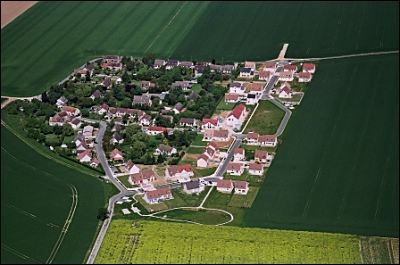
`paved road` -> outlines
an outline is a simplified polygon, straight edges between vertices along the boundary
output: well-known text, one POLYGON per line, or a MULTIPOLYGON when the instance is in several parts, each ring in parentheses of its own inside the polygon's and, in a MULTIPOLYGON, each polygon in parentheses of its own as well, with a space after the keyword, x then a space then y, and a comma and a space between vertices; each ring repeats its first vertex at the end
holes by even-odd
POLYGON ((228 151, 227 157, 223 161, 217 169, 215 173, 215 176, 218 177, 222 177, 226 170, 228 164, 232 158, 234 154, 233 150, 234 151, 237 147, 239 147, 244 137, 242 135, 239 137, 235 137, 234 143, 233 143, 228 151))
POLYGON ((129 196, 133 195, 137 193, 137 191, 128 191, 114 176, 109 166, 102 144, 103 137, 106 129, 107 124, 103 121, 101 121, 100 124, 99 132, 96 138, 96 142, 95 147, 97 154, 97 156, 106 174, 111 182, 117 187, 120 192, 109 199, 108 209, 109 213, 109 218, 105 219, 91 252, 86 263, 89 264, 93 264, 96 257, 105 235, 107 231, 113 215, 115 203, 120 200, 125 196, 129 196))
POLYGON ((289 109, 284 106, 284 105, 274 98, 268 100, 280 108, 285 111, 285 115, 282 120, 277 130, 276 135, 277 137, 281 135, 286 127, 287 124, 289 120, 292 113, 289 109))

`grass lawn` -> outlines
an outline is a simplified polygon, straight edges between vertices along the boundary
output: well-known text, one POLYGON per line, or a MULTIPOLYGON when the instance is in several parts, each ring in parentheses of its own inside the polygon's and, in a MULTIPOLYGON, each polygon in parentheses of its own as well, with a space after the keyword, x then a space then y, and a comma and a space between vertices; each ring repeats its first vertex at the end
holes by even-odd
POLYGON ((257 195, 259 188, 260 187, 250 186, 249 189, 248 194, 244 195, 232 195, 231 199, 228 205, 229 206, 233 207, 246 208, 251 208, 252 205, 257 195))
POLYGON ((264 168, 264 172, 263 176, 259 176, 251 175, 249 174, 247 168, 242 175, 238 176, 230 175, 226 173, 224 175, 224 179, 241 180, 248 181, 250 185, 256 186, 260 186, 264 179, 267 171, 267 168, 264 168))
POLYGON ((169 218, 193 221, 201 224, 210 225, 214 225, 221 224, 230 220, 230 216, 223 212, 213 210, 197 209, 178 209, 158 214, 158 216, 165 216, 169 218))
POLYGON ((206 187, 205 190, 198 195, 192 194, 190 195, 183 192, 183 189, 172 189, 172 193, 174 198, 173 200, 167 200, 164 202, 170 209, 173 208, 185 206, 191 206, 195 207, 199 206, 202 201, 207 193, 210 187, 206 187))
POLYGON ((362 262, 359 251, 359 240, 357 236, 351 235, 277 230, 254 228, 241 228, 229 226, 217 226, 170 222, 129 220, 125 219, 113 219, 96 258, 95 263, 111 264, 122 263, 141 264, 145 263, 164 264, 276 264, 293 264, 298 263, 319 264, 358 264, 362 262))
POLYGON ((195 147, 189 146, 186 150, 185 152, 187 153, 194 154, 202 154, 204 152, 204 148, 202 147, 195 147))
POLYGON ((142 206, 150 213, 157 211, 165 210, 169 208, 165 202, 161 202, 156 204, 149 204, 144 200, 142 195, 140 196, 135 196, 135 197, 142 206))
POLYGON ((293 97, 291 98, 280 98, 276 95, 274 96, 275 98, 283 103, 286 102, 300 102, 302 98, 305 95, 303 94, 295 94, 291 96, 293 97))
POLYGON ((209 143, 206 141, 202 141, 203 137, 203 135, 201 134, 197 134, 192 143, 192 147, 193 145, 198 146, 205 146, 209 143))
POLYGON ((199 84, 194 84, 191 88, 192 91, 199 93, 202 89, 201 85, 199 84))
POLYGON ((233 109, 237 103, 229 103, 225 102, 224 98, 222 98, 222 99, 219 103, 216 108, 216 111, 222 111, 233 110, 233 109))
POLYGON ((194 170, 196 176, 201 177, 209 176, 210 175, 214 173, 216 169, 216 167, 200 169, 196 167, 192 169, 194 170))
POLYGON ((136 185, 131 185, 128 180, 130 176, 131 175, 124 175, 126 176, 121 176, 117 178, 125 185, 125 187, 129 188, 136 187, 138 186, 136 185))
POLYGON ((269 101, 259 101, 259 105, 255 113, 246 128, 245 133, 250 132, 256 132, 260 134, 275 134, 279 126, 279 125, 285 114, 285 112, 279 108, 269 101))

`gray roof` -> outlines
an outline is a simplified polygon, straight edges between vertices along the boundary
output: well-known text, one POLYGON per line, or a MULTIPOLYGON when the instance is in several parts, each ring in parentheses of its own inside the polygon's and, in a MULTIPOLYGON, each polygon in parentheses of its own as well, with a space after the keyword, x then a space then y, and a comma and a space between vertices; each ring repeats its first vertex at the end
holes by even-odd
POLYGON ((256 98, 256 95, 254 94, 249 94, 248 93, 247 98, 256 98))
POLYGON ((246 67, 242 67, 240 70, 240 72, 250 73, 251 72, 251 68, 246 67))
POLYGON ((181 111, 184 107, 184 105, 180 102, 179 102, 175 104, 174 108, 179 111, 181 111))
POLYGON ((196 181, 192 181, 184 183, 184 186, 185 184, 187 190, 189 190, 196 189, 200 187, 200 183, 199 180, 194 180, 196 181))

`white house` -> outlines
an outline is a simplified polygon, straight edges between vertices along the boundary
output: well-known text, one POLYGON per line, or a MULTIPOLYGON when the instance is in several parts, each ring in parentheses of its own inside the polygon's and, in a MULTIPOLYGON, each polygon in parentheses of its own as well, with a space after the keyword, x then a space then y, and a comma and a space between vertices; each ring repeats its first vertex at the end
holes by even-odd
POLYGON ((149 135, 153 135, 164 134, 162 133, 167 132, 167 128, 158 126, 149 126, 147 132, 145 132, 149 135))
POLYGON ((261 71, 267 71, 271 73, 272 75, 275 72, 276 68, 276 63, 274 62, 268 62, 264 63, 261 67, 261 71))
POLYGON ((68 115, 69 116, 76 117, 74 116, 79 116, 80 114, 80 110, 74 107, 70 106, 63 106, 62 109, 62 111, 65 111, 68 115))
POLYGON ((263 164, 254 163, 250 163, 249 166, 248 170, 249 174, 254 175, 262 176, 264 172, 264 169, 263 164))
POLYGON ((202 192, 204 190, 205 186, 200 184, 200 181, 198 180, 193 181, 187 182, 183 184, 183 191, 188 194, 198 194, 202 192))
POLYGON ((256 63, 254 62, 249 61, 245 61, 245 65, 244 66, 245 68, 249 68, 253 71, 255 71, 256 67, 256 63))
POLYGON ((239 77, 244 78, 253 78, 254 76, 254 70, 250 69, 252 68, 247 67, 244 67, 240 68, 240 70, 239 77))
POLYGON ((246 115, 246 109, 244 104, 238 104, 233 110, 227 117, 227 125, 232 127, 240 129, 241 126, 245 119, 246 115))
POLYGON ((273 147, 275 147, 276 146, 278 142, 277 141, 277 137, 274 135, 260 135, 258 138, 258 144, 262 146, 273 147))
POLYGON ((267 163, 268 153, 268 152, 260 150, 255 150, 254 158, 256 162, 261 163, 267 163))
POLYGON ((239 176, 243 174, 244 170, 244 168, 241 163, 229 162, 227 166, 227 173, 231 175, 239 176))
POLYGON ((202 128, 203 130, 208 129, 215 129, 219 127, 218 119, 214 118, 203 118, 202 123, 202 128))
POLYGON ((168 145, 160 144, 158 148, 157 148, 155 153, 157 154, 155 155, 165 155, 170 156, 177 153, 177 152, 176 148, 172 147, 168 145))
POLYGON ((226 93, 225 96, 225 102, 228 103, 235 103, 239 101, 239 95, 234 93, 226 93))
POLYGON ((176 166, 178 165, 172 165, 166 168, 165 172, 165 176, 168 178, 176 180, 182 183, 190 181, 190 177, 195 175, 194 174, 192 168, 190 164, 184 164, 186 165, 182 165, 176 166))
POLYGON ((244 94, 245 92, 245 86, 238 82, 233 82, 232 84, 231 82, 229 89, 229 93, 234 94, 244 94))
POLYGON ((205 130, 203 136, 203 141, 228 141, 229 139, 229 131, 227 130, 222 129, 216 130, 210 129, 212 130, 205 130))
POLYGON ((279 98, 292 98, 292 91, 290 87, 288 86, 284 86, 280 91, 278 95, 279 98))
POLYGON ((241 161, 245 159, 245 150, 242 148, 236 148, 234 151, 234 161, 241 161))
POLYGON ((172 193, 170 189, 168 188, 163 188, 161 189, 152 190, 150 191, 146 191, 144 196, 143 198, 146 202, 150 204, 155 204, 164 201, 164 200, 173 199, 172 193))
POLYGON ((152 118, 149 114, 145 114, 141 116, 141 118, 140 116, 138 120, 140 125, 145 126, 149 126, 151 124, 152 118))
POLYGON ((312 74, 309 72, 301 72, 297 74, 298 80, 298 82, 310 82, 312 78, 312 74))
POLYGON ((290 82, 294 80, 294 73, 290 71, 282 71, 284 72, 279 72, 279 79, 277 80, 282 81, 288 81, 290 82))
POLYGON ((57 100, 56 104, 58 108, 60 108, 64 106, 68 101, 68 99, 63 96, 62 96, 58 99, 57 100))
POLYGON ((297 72, 298 68, 297 65, 294 65, 288 64, 284 66, 284 71, 292 72, 294 72, 292 73, 297 72))
POLYGON ((242 195, 246 195, 247 194, 249 189, 247 181, 242 181, 236 180, 238 181, 233 181, 234 187, 234 194, 242 195))
POLYGON ((208 165, 208 161, 209 157, 207 155, 203 154, 201 154, 197 159, 197 167, 206 168, 208 165))
POLYGON ((126 166, 125 166, 129 174, 135 174, 140 172, 140 168, 135 165, 132 161, 133 160, 129 160, 126 162, 126 166))
POLYGON ((78 130, 81 126, 82 122, 81 124, 81 119, 77 118, 75 118, 73 119, 67 123, 70 124, 73 130, 78 130))
POLYGON ((85 151, 84 151, 80 153, 78 153, 77 157, 80 162, 83 163, 90 163, 92 159, 92 152, 91 150, 87 150, 85 151))
POLYGON ((315 64, 311 63, 304 63, 302 66, 302 71, 305 72, 311 73, 315 73, 315 64))
POLYGON ((128 182, 132 185, 147 185, 156 180, 156 176, 154 172, 150 169, 146 169, 141 172, 135 173, 131 175, 128 179, 128 182))
POLYGON ((259 72, 259 79, 262 80, 268 81, 269 80, 271 76, 271 72, 269 71, 263 70, 259 72))
POLYGON ((217 191, 224 193, 231 193, 234 187, 232 181, 232 180, 219 179, 217 182, 217 191))
POLYGON ((114 161, 123 161, 123 154, 120 150, 116 149, 112 150, 112 151, 110 155, 110 158, 114 161))

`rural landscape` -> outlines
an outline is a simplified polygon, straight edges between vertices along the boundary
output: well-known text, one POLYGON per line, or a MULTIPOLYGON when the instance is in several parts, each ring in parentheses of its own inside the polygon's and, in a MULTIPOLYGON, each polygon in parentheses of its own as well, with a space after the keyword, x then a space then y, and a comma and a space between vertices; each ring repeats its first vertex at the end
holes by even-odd
POLYGON ((66 2, 2 1, 1 58, 2 131, 1 180, 1 263, 106 263, 110 264, 143 263, 219 263, 223 264, 276 263, 399 264, 399 111, 398 2, 195 2, 66 2))

